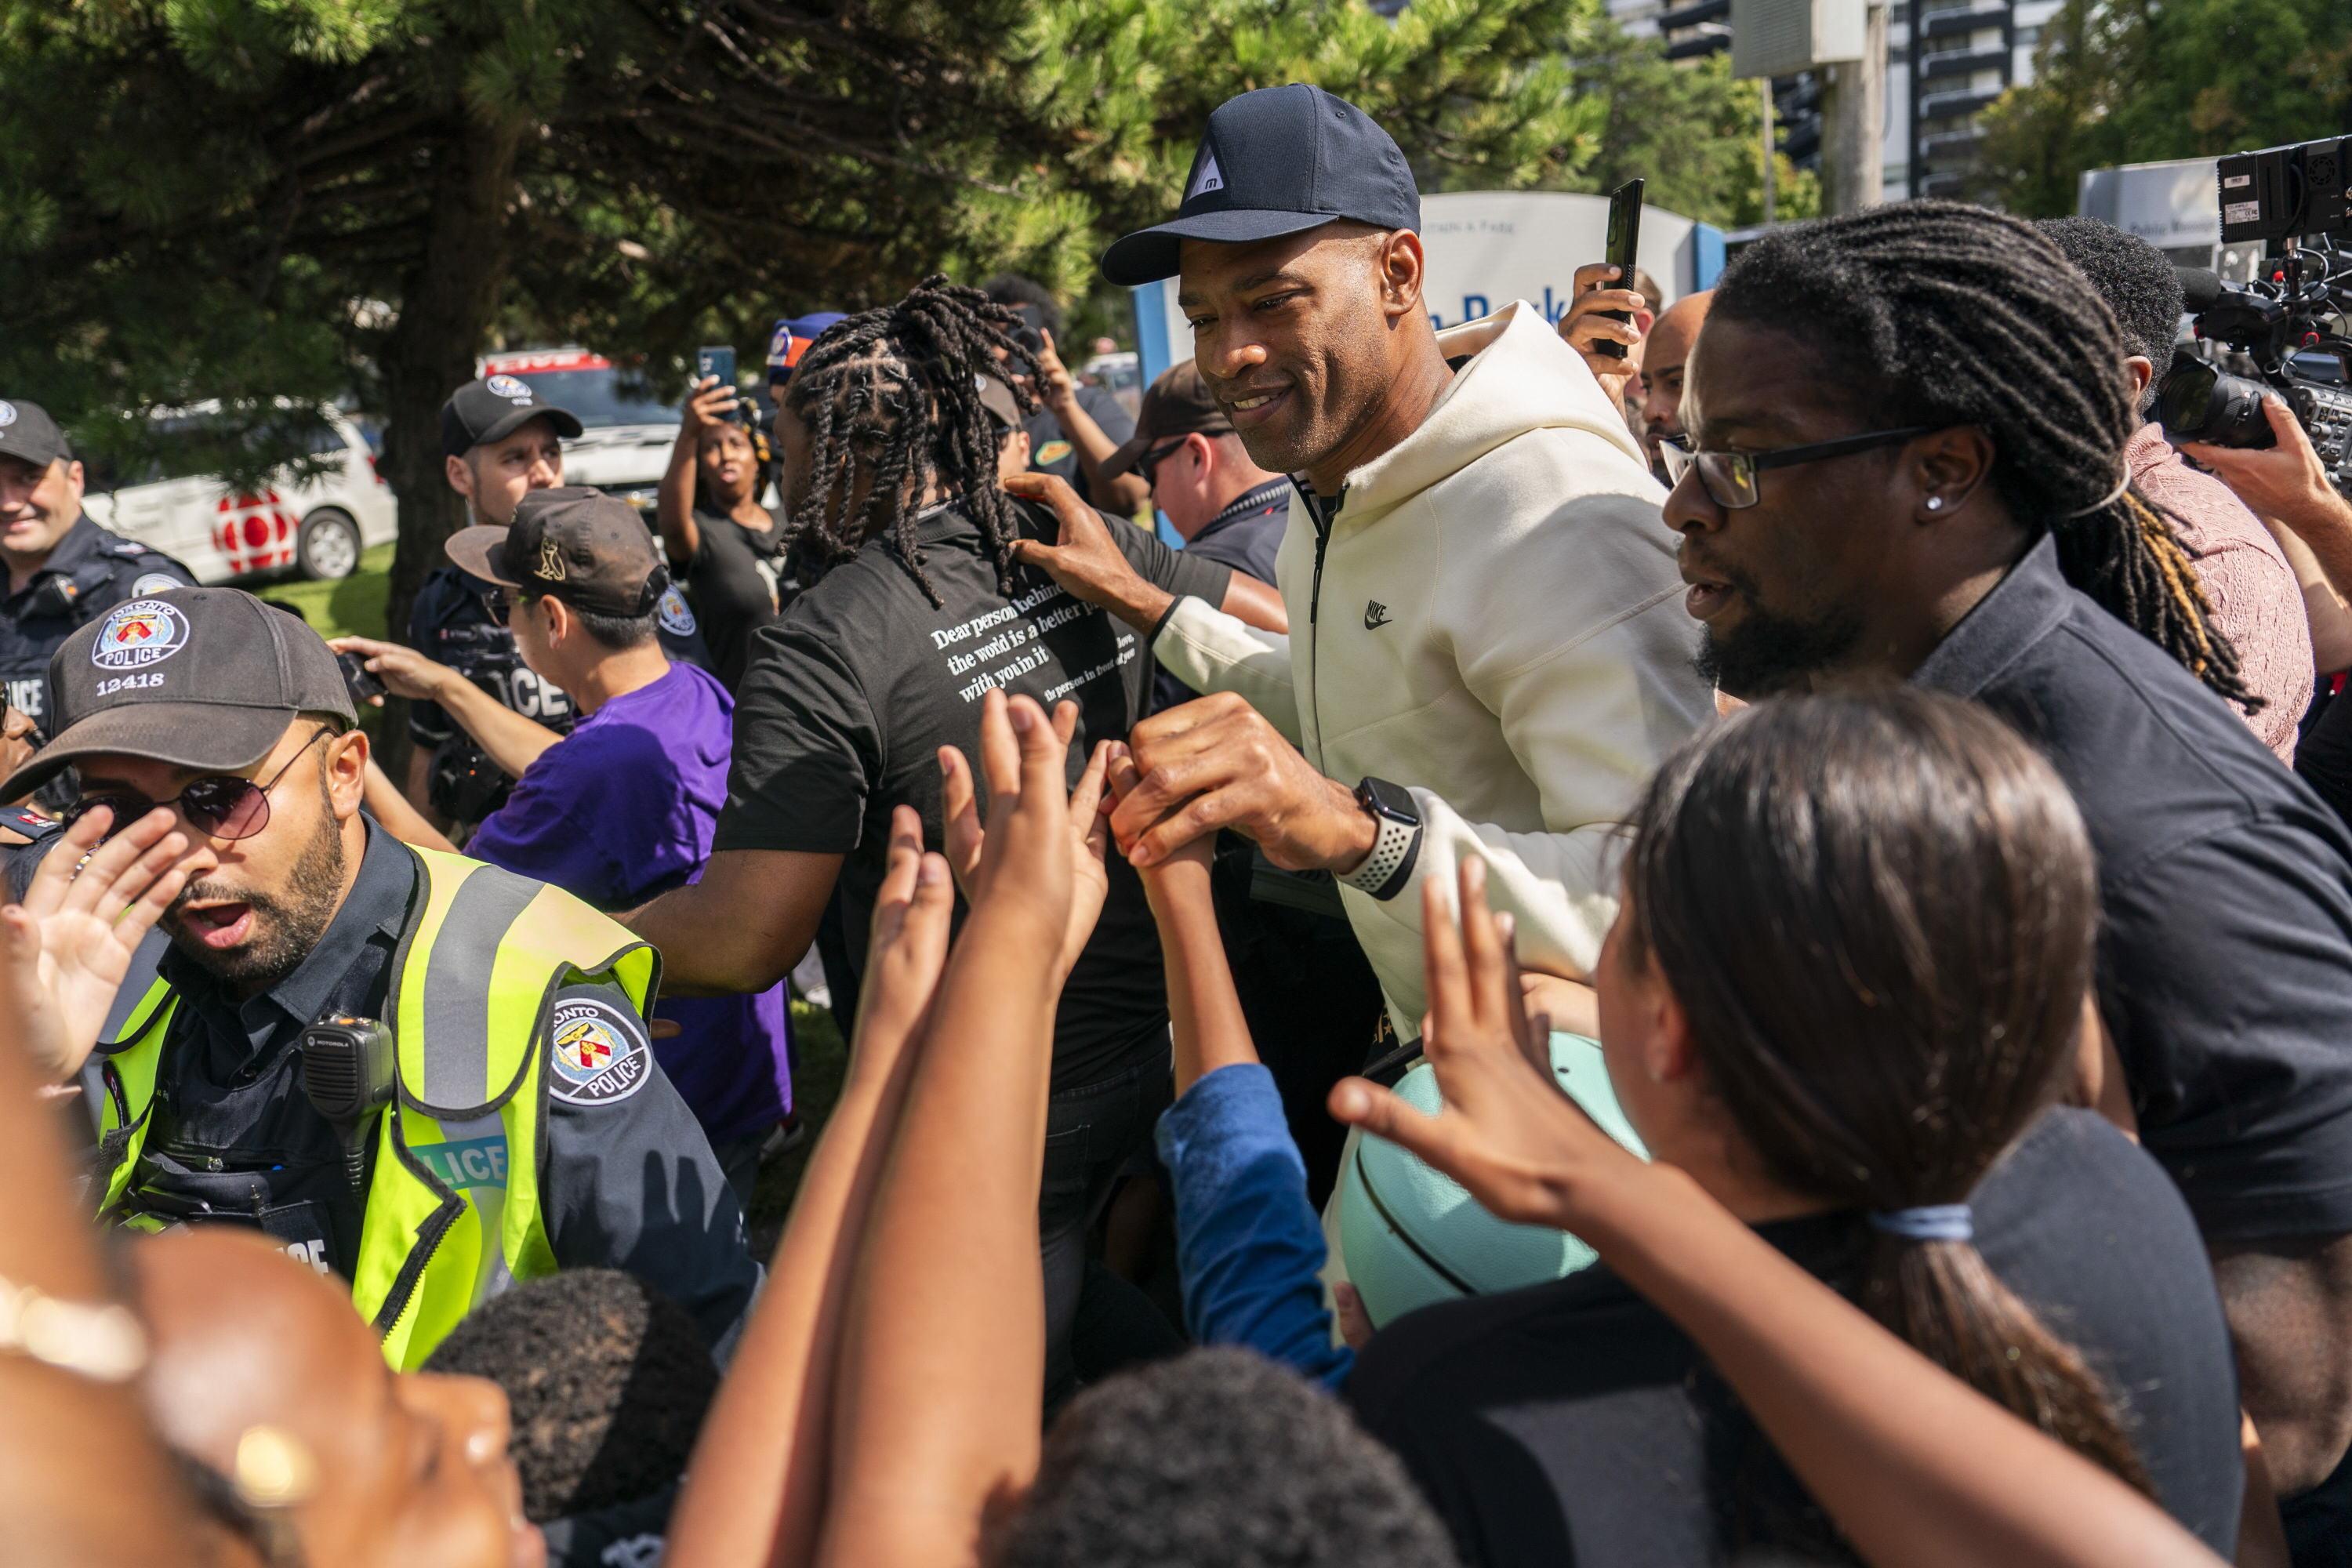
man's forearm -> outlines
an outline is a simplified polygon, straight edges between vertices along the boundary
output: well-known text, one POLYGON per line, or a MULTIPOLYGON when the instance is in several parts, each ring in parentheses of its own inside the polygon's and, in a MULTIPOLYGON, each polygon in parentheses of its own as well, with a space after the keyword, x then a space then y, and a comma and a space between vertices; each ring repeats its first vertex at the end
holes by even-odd
POLYGON ((557 732, 510 710, 467 679, 453 677, 434 698, 446 714, 470 735, 499 767, 511 777, 520 778, 539 755, 562 739, 557 732))
POLYGON ((2279 520, 2308 546, 2332 588, 2340 595, 2352 599, 2352 502, 2332 494, 2320 500, 2309 513, 2279 520))
POLYGON ((761 993, 781 981, 803 957, 811 945, 844 857, 777 851, 730 850, 713 854, 700 880, 672 890, 618 919, 663 954, 663 994, 704 996, 761 993))

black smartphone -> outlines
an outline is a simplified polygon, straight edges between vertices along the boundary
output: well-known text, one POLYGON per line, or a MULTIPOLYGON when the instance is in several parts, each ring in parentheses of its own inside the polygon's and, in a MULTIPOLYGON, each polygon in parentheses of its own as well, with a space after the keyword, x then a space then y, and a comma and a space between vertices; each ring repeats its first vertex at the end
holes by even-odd
POLYGON ((697 386, 706 378, 717 377, 719 387, 736 389, 736 350, 731 346, 701 346, 697 353, 697 386))
MULTIPOLYGON (((1618 275, 1605 286, 1613 289, 1633 289, 1643 200, 1644 179, 1636 176, 1611 194, 1603 260, 1619 268, 1618 275)), ((1598 342, 1592 346, 1605 357, 1625 358, 1626 345, 1612 342, 1598 342)), ((1605 311, 1597 313, 1618 321, 1630 321, 1631 314, 1623 311, 1605 311)))
POLYGON ((380 678, 366 669, 364 658, 355 653, 345 651, 337 654, 337 660, 349 691, 356 704, 365 704, 385 694, 386 688, 380 678))

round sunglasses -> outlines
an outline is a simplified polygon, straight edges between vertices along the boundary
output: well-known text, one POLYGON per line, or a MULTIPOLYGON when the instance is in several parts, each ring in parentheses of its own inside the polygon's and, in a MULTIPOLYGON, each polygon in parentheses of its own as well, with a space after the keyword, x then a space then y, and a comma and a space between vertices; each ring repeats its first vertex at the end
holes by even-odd
POLYGON ((128 792, 84 795, 64 813, 68 828, 98 807, 108 807, 114 813, 106 833, 108 838, 157 807, 175 808, 194 831, 220 840, 234 841, 252 837, 264 830, 270 820, 269 791, 315 742, 334 732, 331 726, 320 725, 301 748, 265 782, 230 775, 211 775, 193 781, 176 796, 158 801, 128 792))

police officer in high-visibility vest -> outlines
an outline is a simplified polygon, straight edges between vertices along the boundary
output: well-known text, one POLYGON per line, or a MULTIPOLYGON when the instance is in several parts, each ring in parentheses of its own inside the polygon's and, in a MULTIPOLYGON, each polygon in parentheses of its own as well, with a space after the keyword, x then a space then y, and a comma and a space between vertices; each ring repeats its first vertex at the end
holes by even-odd
POLYGON ((134 970, 80 1079, 98 1137, 97 1198, 107 1216, 140 1227, 219 1221, 259 1228, 289 1253, 347 1279, 394 1367, 414 1368, 474 1304, 514 1281, 572 1266, 616 1266, 640 1275, 692 1311, 716 1344, 727 1342, 757 1286, 740 1210, 700 1129, 655 1061, 642 1016, 657 984, 658 956, 621 927, 560 889, 453 855, 412 850, 360 813, 369 747, 333 654, 302 621, 235 589, 187 589, 121 605, 65 642, 48 671, 61 721, 56 739, 0 788, 20 793, 70 763, 80 773, 77 813, 105 804, 119 825, 166 805, 218 861, 194 879, 161 922, 171 939, 149 974, 134 970))
POLYGON ((7 706, 54 732, 46 707, 44 678, 51 656, 70 634, 126 600, 193 584, 194 578, 178 561, 100 527, 83 512, 84 469, 58 425, 39 405, 0 398, 0 556, 8 574, 0 595, 0 680, 5 680, 7 706))

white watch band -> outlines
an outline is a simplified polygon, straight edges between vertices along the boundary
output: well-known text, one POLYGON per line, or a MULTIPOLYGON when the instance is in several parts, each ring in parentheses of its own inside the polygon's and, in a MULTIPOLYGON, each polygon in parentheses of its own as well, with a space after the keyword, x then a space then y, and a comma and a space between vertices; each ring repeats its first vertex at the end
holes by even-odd
POLYGON ((1390 884, 1411 861, 1422 830, 1421 824, 1404 824, 1376 815, 1377 833, 1375 844, 1362 865, 1339 879, 1341 882, 1377 897, 1394 896, 1390 884))

